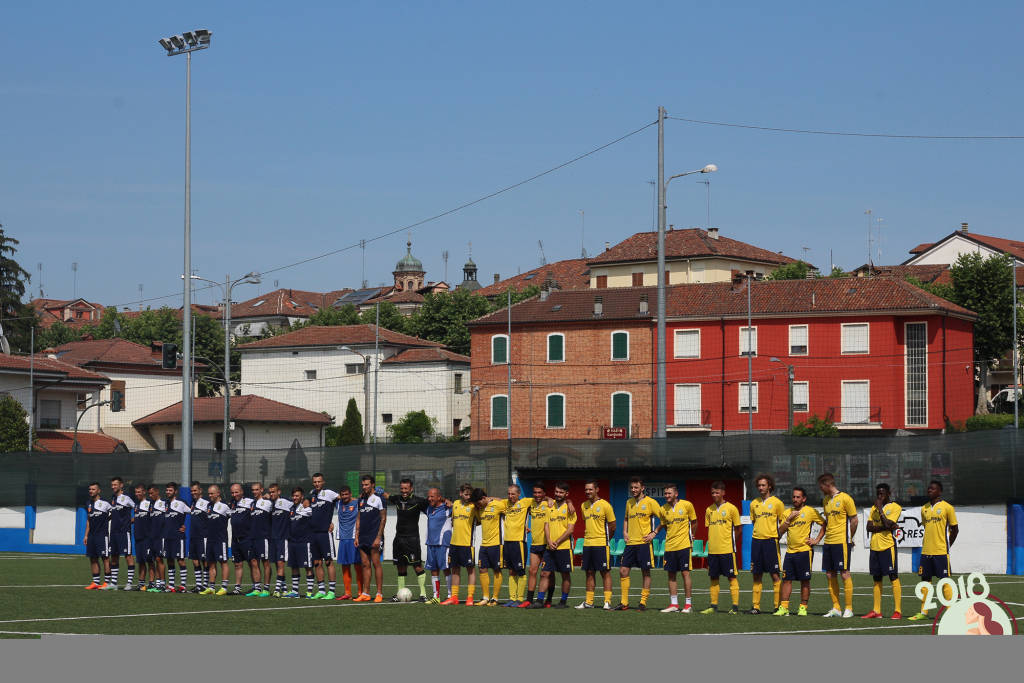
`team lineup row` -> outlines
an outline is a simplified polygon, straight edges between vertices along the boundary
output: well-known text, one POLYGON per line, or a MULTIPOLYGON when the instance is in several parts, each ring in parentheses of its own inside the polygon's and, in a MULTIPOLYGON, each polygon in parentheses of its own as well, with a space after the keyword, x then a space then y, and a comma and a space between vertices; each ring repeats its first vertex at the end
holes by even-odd
MULTIPOLYGON (((239 483, 230 485, 230 499, 223 501, 220 486, 191 484, 192 504, 180 500, 177 485, 134 487, 134 499, 125 494, 123 480, 112 478, 110 500, 103 499, 99 483, 91 484, 85 542, 92 569, 91 591, 117 589, 120 556, 127 558, 127 591, 188 592, 186 559, 193 561, 194 593, 299 598, 300 572, 306 572, 306 598, 382 602, 382 551, 388 504, 395 509, 397 523, 392 549, 399 585, 392 602, 412 600, 407 583, 409 566, 413 568, 421 602, 459 605, 462 568, 467 569, 467 605, 498 606, 504 570, 508 571, 508 608, 567 608, 573 564, 572 542, 580 516, 583 520, 582 568, 586 575, 586 599, 576 609, 594 609, 597 575, 601 575, 604 610, 630 610, 630 570, 641 569, 642 585, 637 609, 647 611, 654 557, 652 540, 665 530, 664 568, 667 572, 670 603, 662 612, 692 612, 691 549, 698 518, 693 506, 672 485, 665 487, 664 505, 646 495, 642 478, 633 477, 623 515, 625 548, 619 566, 620 599, 614 606, 609 541, 617 531, 617 517, 594 481, 587 481, 581 511, 569 500, 569 485, 559 481, 550 492, 536 484, 530 498, 521 498, 519 485, 509 485, 506 498, 489 497, 484 490, 463 483, 456 500, 447 500, 433 487, 425 498, 415 495, 411 479, 401 479, 398 494, 386 494, 369 474, 361 477, 358 499, 346 485, 336 492, 326 487, 323 475, 316 473, 309 493, 296 486, 286 498, 278 485, 251 484, 249 498, 239 483), (344 593, 336 596, 336 565, 342 566, 344 593), (243 569, 248 563, 253 590, 242 590, 243 569), (426 516, 425 561, 420 536, 421 514, 426 516), (473 549, 473 531, 481 526, 479 559, 473 549), (554 601, 556 573, 561 577, 560 600, 554 601), (234 566, 234 589, 229 592, 229 560, 234 566), (679 604, 678 577, 682 577, 685 603, 679 604), (477 577, 482 587, 482 600, 474 601, 477 577), (433 596, 427 597, 426 578, 429 570, 433 596), (285 571, 292 569, 290 588, 286 583, 285 571), (526 546, 528 532, 535 543, 526 546)), ((797 615, 807 616, 814 546, 820 546, 832 607, 823 616, 852 618, 853 588, 849 562, 859 518, 852 497, 837 489, 834 477, 826 472, 817 481, 824 500, 820 511, 807 503, 807 490, 795 486, 789 508, 774 493, 774 478, 764 473, 756 478, 759 496, 749 503, 753 535, 750 553, 753 581, 751 614, 760 614, 765 574, 772 580, 773 615, 789 616, 793 580, 801 583, 797 615), (779 550, 783 535, 788 546, 784 555, 779 550), (840 578, 846 606, 840 605, 840 578)), ((734 614, 740 611, 735 537, 741 526, 739 508, 725 500, 725 483, 711 484, 712 503, 705 511, 711 603, 702 614, 717 613, 722 576, 727 580, 734 614)), ((868 517, 869 569, 874 581, 874 607, 862 618, 882 618, 882 581, 888 575, 893 591, 893 619, 901 618, 902 595, 894 534, 903 508, 891 498, 889 484, 880 483, 868 517)), ((950 575, 949 549, 959 532, 954 508, 942 498, 942 482, 930 481, 921 515, 925 530, 919 574, 925 582, 950 575)), ((911 620, 928 619, 924 604, 911 620)))

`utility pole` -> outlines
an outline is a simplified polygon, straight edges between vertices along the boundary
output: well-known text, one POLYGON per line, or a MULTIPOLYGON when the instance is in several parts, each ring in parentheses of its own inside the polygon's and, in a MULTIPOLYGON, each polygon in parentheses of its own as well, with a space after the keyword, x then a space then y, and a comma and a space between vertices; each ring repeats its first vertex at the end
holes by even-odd
POLYGON ((656 314, 657 318, 656 339, 657 348, 656 361, 656 438, 663 439, 667 437, 666 428, 666 351, 665 347, 666 323, 665 256, 664 252, 665 246, 666 211, 665 200, 664 157, 664 132, 665 108, 658 106, 658 141, 657 182, 658 204, 657 257, 657 301, 656 314))
POLYGON ((1015 429, 1019 429, 1019 408, 1021 396, 1019 369, 1020 362, 1019 353, 1019 340, 1017 332, 1017 304, 1016 259, 1011 256, 1012 295, 1013 307, 1012 363, 1013 367, 1014 401, 1014 425, 1015 429))

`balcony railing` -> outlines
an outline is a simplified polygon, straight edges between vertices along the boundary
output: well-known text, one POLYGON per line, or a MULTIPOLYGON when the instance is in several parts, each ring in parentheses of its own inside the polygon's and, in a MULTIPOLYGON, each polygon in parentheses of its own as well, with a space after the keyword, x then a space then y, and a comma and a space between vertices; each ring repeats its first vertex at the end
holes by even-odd
POLYGON ((705 428, 710 426, 710 410, 678 409, 674 409, 673 422, 670 426, 676 427, 693 428, 705 428))
POLYGON ((829 407, 825 417, 840 427, 880 427, 882 423, 881 406, 846 405, 837 407, 829 407))

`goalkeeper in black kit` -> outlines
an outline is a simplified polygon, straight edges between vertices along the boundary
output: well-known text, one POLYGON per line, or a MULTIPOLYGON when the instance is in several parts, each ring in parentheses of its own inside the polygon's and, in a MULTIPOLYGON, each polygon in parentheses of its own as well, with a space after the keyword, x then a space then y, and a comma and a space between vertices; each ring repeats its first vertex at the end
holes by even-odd
MULTIPOLYGON (((425 603, 427 601, 425 581, 426 577, 423 566, 419 528, 420 514, 425 514, 429 503, 426 499, 413 494, 413 481, 404 477, 400 482, 400 493, 396 497, 383 492, 382 497, 396 510, 397 518, 396 535, 393 542, 393 560, 397 570, 398 591, 406 587, 407 571, 411 564, 414 570, 419 590, 419 602, 425 603)), ((392 602, 399 602, 397 594, 392 597, 392 602)))

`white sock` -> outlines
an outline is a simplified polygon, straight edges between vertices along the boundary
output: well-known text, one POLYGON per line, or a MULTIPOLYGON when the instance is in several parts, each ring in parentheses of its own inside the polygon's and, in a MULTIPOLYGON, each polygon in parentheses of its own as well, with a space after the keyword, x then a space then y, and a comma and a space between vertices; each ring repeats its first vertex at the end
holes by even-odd
POLYGON ((674 595, 670 595, 670 604, 674 606, 678 606, 678 595, 676 594, 672 594, 674 595))

